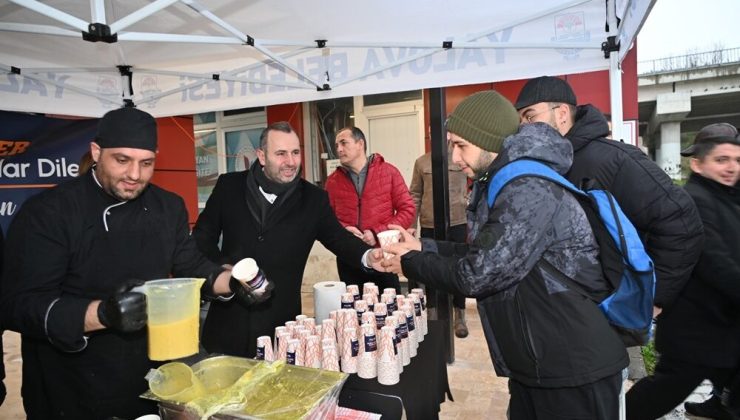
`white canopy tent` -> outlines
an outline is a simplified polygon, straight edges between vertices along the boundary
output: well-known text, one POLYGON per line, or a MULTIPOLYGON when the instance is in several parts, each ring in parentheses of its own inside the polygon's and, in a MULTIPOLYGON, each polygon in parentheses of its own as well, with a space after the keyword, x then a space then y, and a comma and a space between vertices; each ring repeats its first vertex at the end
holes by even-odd
MULTIPOLYGON (((611 69, 614 76, 619 76, 619 65, 656 0, 410 0, 406 1, 278 0, 91 0, 87 2, 76 0, 0 0, 0 109, 96 117, 129 101, 158 117, 340 97, 526 78, 547 74, 565 74, 611 69), (602 44, 622 46, 606 59, 602 44)), ((613 126, 621 127, 621 77, 611 78, 613 126)))

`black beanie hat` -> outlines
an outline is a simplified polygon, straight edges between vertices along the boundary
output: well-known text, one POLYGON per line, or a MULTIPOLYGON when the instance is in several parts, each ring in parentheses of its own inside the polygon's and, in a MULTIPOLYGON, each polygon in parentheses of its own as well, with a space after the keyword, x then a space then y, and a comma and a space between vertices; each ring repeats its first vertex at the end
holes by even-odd
POLYGON ((505 138, 517 132, 519 125, 519 117, 511 102, 496 91, 490 90, 476 93, 464 99, 455 109, 447 120, 446 127, 448 131, 457 135, 486 151, 498 153, 502 146, 505 138))
POLYGON ((122 147, 148 150, 156 152, 157 148, 157 132, 155 119, 148 113, 132 107, 126 107, 107 112, 99 121, 95 142, 102 148, 115 148, 122 147))
POLYGON ((573 105, 577 105, 576 97, 570 85, 565 81, 559 78, 548 76, 542 76, 529 80, 523 87, 516 101, 515 106, 517 110, 542 102, 548 102, 563 103, 573 105))

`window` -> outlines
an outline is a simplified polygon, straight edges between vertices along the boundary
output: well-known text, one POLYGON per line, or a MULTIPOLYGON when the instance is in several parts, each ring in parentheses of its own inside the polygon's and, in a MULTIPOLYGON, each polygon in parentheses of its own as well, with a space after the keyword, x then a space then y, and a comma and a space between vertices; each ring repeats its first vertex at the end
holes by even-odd
POLYGON ((265 108, 245 108, 234 110, 204 113, 194 115, 195 149, 198 192, 198 207, 202 210, 220 174, 228 172, 241 171, 247 168, 256 158, 256 150, 259 145, 259 137, 262 131, 267 126, 265 108))

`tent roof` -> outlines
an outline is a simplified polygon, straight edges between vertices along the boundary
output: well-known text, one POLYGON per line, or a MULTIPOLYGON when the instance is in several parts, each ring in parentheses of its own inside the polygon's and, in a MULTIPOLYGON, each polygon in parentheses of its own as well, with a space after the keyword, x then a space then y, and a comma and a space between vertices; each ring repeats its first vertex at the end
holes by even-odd
POLYGON ((200 112, 377 93, 525 78, 546 74, 576 73, 610 68, 600 47, 610 34, 622 41, 619 58, 623 57, 655 0, 416 0, 400 1, 274 0, 92 0, 88 3, 77 0, 14 0, 0 6, 0 109, 96 117, 129 99, 156 116, 179 115, 200 112), (116 43, 83 41, 83 32, 95 33, 90 23, 98 23, 99 33, 109 29, 116 43), (621 22, 606 29, 610 6, 621 22))

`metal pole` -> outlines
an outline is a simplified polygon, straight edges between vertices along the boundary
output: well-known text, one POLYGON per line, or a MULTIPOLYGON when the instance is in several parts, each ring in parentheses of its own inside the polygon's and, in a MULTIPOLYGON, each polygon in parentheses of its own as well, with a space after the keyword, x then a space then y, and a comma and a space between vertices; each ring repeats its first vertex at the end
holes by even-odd
MULTIPOLYGON (((434 225, 434 240, 447 240, 447 234, 449 227, 448 151, 444 123, 446 116, 446 108, 445 93, 443 88, 433 88, 429 90, 431 145, 433 195, 434 225)), ((445 347, 448 363, 453 363, 455 359, 453 327, 451 309, 452 297, 448 294, 437 291, 436 304, 438 319, 445 322, 445 347)))

